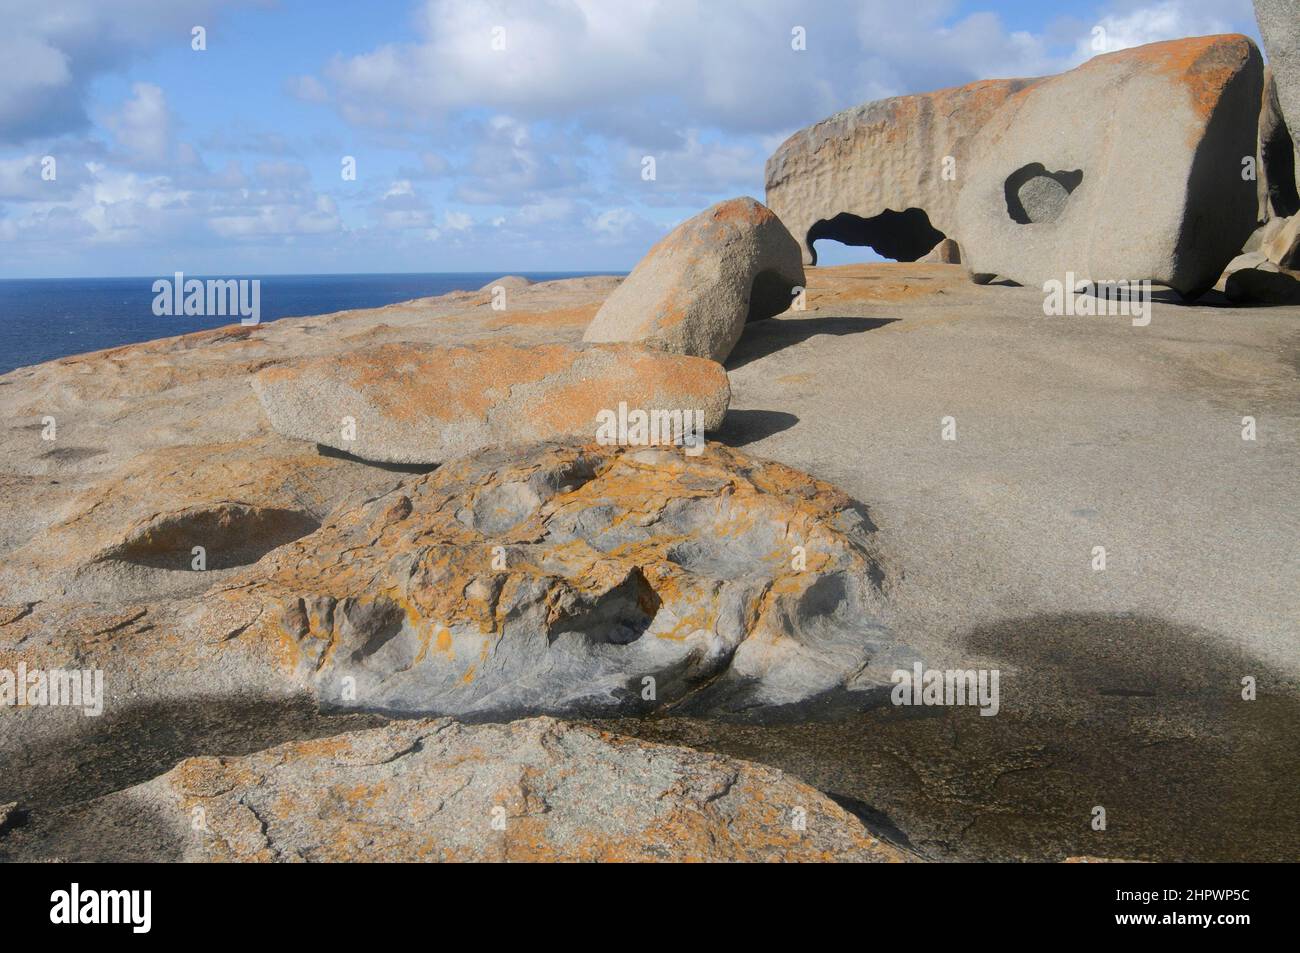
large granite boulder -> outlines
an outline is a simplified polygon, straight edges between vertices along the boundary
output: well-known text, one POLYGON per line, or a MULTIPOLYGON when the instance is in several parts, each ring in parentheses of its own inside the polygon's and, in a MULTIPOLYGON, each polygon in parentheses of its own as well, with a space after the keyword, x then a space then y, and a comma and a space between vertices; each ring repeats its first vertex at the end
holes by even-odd
POLYGON ((874 529, 860 507, 838 490, 799 472, 711 444, 700 457, 678 450, 551 445, 489 451, 452 463, 336 514, 317 532, 281 547, 211 596, 204 608, 216 618, 246 620, 239 641, 295 676, 330 708, 430 714, 611 713, 706 712, 741 716, 826 696, 864 698, 909 659, 883 624, 885 572, 875 554, 874 529))
POLYGON ((723 420, 730 396, 726 372, 713 361, 628 346, 601 346, 486 344, 447 346, 392 344, 338 355, 283 364, 261 370, 252 381, 271 425, 281 434, 322 444, 374 462, 434 464, 484 447, 566 437, 595 438, 601 413, 617 413, 621 402, 630 410, 676 414, 683 427, 700 422, 705 430, 717 429, 723 420))
POLYGON ((957 230, 966 266, 975 277, 997 274, 1028 286, 1074 274, 1079 281, 1154 280, 1193 297, 1210 288, 1253 231, 1257 216, 1256 182, 1243 176, 1243 160, 1255 155, 1264 67, 1258 50, 1247 37, 1232 34, 1159 43, 1095 57, 1072 71, 1042 81, 1010 98, 982 127, 971 147, 973 153, 957 204, 957 230))
POLYGON ((853 862, 908 862, 916 857, 876 838, 856 819, 823 794, 774 768, 682 748, 642 742, 543 717, 507 724, 468 726, 446 719, 406 721, 314 740, 295 741, 242 757, 190 757, 159 777, 86 803, 34 816, 9 834, 0 827, 0 860, 247 862, 690 862, 832 861, 853 862))
POLYGON ((1282 115, 1293 136, 1294 170, 1300 175, 1300 142, 1294 138, 1300 135, 1300 7, 1295 0, 1254 0, 1255 14, 1277 90, 1277 95, 1282 115))
POLYGON ((869 245, 883 256, 907 262, 923 258, 946 236, 960 240, 956 232, 956 201, 961 182, 965 181, 970 141, 1007 98, 1035 83, 1035 79, 985 80, 965 86, 867 103, 838 113, 790 136, 769 159, 766 166, 766 201, 800 243, 805 264, 816 264, 815 240, 828 239, 851 245, 869 245))
POLYGON ((793 302, 794 290, 805 285, 798 245, 775 214, 751 198, 738 198, 719 203, 678 226, 651 249, 622 284, 605 301, 584 334, 584 342, 636 342, 665 351, 723 361, 739 339, 747 321, 769 318, 787 310, 793 302))

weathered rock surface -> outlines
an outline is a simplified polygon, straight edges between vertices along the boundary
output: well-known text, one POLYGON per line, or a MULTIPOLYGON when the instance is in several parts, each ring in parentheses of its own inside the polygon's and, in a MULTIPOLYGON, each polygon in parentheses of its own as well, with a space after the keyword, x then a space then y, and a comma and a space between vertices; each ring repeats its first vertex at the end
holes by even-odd
POLYGON ((605 301, 583 336, 586 342, 638 342, 660 350, 723 361, 738 341, 747 322, 771 317, 786 311, 793 302, 793 289, 805 285, 798 245, 774 213, 750 197, 721 202, 677 227, 650 250, 619 288, 605 301))
POLYGON ((466 726, 450 720, 398 721, 381 728, 291 743, 244 757, 191 757, 152 781, 41 817, 0 840, 0 858, 30 860, 263 862, 586 861, 612 862, 759 861, 907 862, 914 856, 874 837, 858 820, 822 794, 776 769, 710 754, 633 740, 543 717, 501 725, 466 726))
POLYGON ((945 238, 936 245, 932 250, 918 261, 923 264, 961 264, 960 245, 952 239, 945 238))
POLYGON ((834 115, 792 135, 769 159, 766 168, 766 202, 800 243, 805 264, 817 264, 815 240, 830 239, 853 245, 869 245, 883 256, 906 262, 922 258, 945 236, 957 239, 956 202, 960 183, 965 182, 971 139, 1009 97, 1037 82, 1029 79, 982 81, 965 86, 868 103, 834 115))
POLYGON ((1266 66, 1264 92, 1259 125, 1259 154, 1258 187, 1260 204, 1259 221, 1277 217, 1286 218, 1300 212, 1300 194, 1297 189, 1296 147, 1281 110, 1275 78, 1271 66, 1266 66))
POLYGON ((1079 280, 1151 279, 1194 297, 1211 287, 1254 229, 1257 216, 1256 183, 1242 177, 1242 158, 1255 155, 1263 68, 1260 54, 1248 37, 1229 35, 1159 43, 1095 57, 1072 71, 1042 81, 1008 99, 984 124, 974 139, 957 203, 957 233, 968 270, 975 275, 997 274, 1028 286, 1074 273, 1079 280))
POLYGON ((830 487, 780 465, 761 463, 713 444, 697 458, 680 450, 550 446, 520 450, 493 450, 454 462, 334 517, 317 533, 282 547, 208 597, 204 610, 222 618, 253 619, 238 638, 301 679, 331 708, 444 714, 696 710, 737 715, 797 703, 834 691, 879 689, 904 653, 882 623, 884 569, 874 555, 873 528, 858 505, 830 487))
POLYGON ((286 436, 318 443, 370 460, 392 463, 435 464, 484 447, 560 438, 594 438, 601 410, 617 411, 620 406, 689 416, 711 430, 721 425, 730 395, 724 368, 711 361, 628 346, 575 347, 566 345, 441 347, 391 344, 342 355, 263 369, 252 382, 272 427, 286 436))
POLYGON ((1253 0, 1256 18, 1275 82, 1280 109, 1287 126, 1292 132, 1296 173, 1300 175, 1300 143, 1295 137, 1300 134, 1300 13, 1294 0, 1253 0))
POLYGON ((1294 215, 1288 219, 1282 220, 1268 232, 1262 242, 1260 249, 1269 262, 1287 269, 1300 269, 1300 215, 1294 215))
MULTIPOLYGON (((1002 669, 1003 712, 990 719, 969 708, 929 718, 863 702, 870 720, 768 722, 678 718, 638 719, 664 728, 690 721, 729 739, 731 755, 776 764, 818 788, 878 809, 929 857, 1051 860, 1101 850, 1078 805, 1110 804, 1131 821, 1106 833, 1105 853, 1160 860, 1294 860, 1299 654, 1296 644, 1294 448, 1300 440, 1295 308, 1156 305, 1151 326, 1134 330, 1127 317, 1043 319, 1040 289, 974 286, 952 265, 874 264, 808 270, 808 310, 749 325, 732 355, 733 401, 719 441, 814 474, 869 502, 887 585, 889 632, 935 664, 1002 669), (1243 673, 1260 674, 1261 703, 1240 704, 1234 691, 1243 673), (1104 543, 1111 557, 1107 573, 1088 570, 1089 548, 1104 543), (1242 441, 1239 421, 1247 412, 1260 420, 1260 440, 1242 441), (941 441, 939 420, 955 418, 959 440, 941 441)), ((156 515, 215 511, 216 519, 193 519, 211 556, 226 544, 205 534, 260 525, 218 518, 240 506, 299 510, 325 526, 333 510, 401 491, 411 473, 327 454, 273 432, 247 379, 261 368, 293 358, 329 357, 384 344, 575 343, 618 278, 543 281, 510 296, 508 311, 493 311, 488 295, 470 291, 369 310, 227 328, 64 359, 0 376, 0 666, 103 668, 104 716, 57 708, 0 710, 0 804, 17 801, 29 820, 11 824, 13 837, 40 830, 46 810, 143 783, 191 755, 249 753, 372 717, 319 715, 314 697, 287 678, 275 643, 253 638, 257 599, 225 600, 224 587, 257 577, 252 565, 191 572, 188 549, 117 548, 146 538, 156 515), (58 418, 58 439, 42 439, 43 416, 58 418), (293 716, 269 701, 293 695, 293 716)), ((673 743, 704 745, 696 731, 673 743)))

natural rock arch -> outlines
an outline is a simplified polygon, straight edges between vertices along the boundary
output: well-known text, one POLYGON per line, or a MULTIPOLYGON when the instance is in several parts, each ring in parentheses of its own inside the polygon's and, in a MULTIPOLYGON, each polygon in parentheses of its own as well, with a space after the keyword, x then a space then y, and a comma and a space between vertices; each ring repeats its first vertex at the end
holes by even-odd
POLYGON ((807 232, 806 242, 814 266, 817 260, 816 240, 828 239, 855 246, 869 246, 881 256, 899 261, 915 261, 928 253, 947 236, 932 225, 926 212, 919 208, 909 208, 901 212, 888 209, 877 215, 867 218, 843 211, 832 218, 816 221, 807 232))

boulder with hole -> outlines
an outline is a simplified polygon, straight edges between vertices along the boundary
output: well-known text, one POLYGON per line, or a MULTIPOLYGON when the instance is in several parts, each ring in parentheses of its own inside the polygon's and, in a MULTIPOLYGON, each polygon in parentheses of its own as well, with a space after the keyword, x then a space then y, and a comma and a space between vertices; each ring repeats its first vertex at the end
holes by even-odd
POLYGON ((817 264, 816 241, 823 239, 872 248, 883 256, 902 261, 919 260, 931 252, 945 235, 956 239, 956 195, 965 176, 970 142, 977 131, 1008 98, 1035 83, 1035 79, 986 80, 965 86, 871 102, 840 112, 792 135, 769 157, 766 167, 766 201, 799 241, 805 264, 817 264))
POLYGON ((1028 286, 1073 274, 1079 279, 1100 282, 1151 279, 1192 298, 1211 288, 1256 227, 1258 203, 1256 182, 1243 174, 1243 162, 1255 156, 1264 67, 1258 49, 1246 36, 1225 35, 1164 42, 1095 57, 1072 71, 1046 79, 1008 99, 977 133, 957 204, 957 226, 965 264, 973 276, 996 274, 1028 286))

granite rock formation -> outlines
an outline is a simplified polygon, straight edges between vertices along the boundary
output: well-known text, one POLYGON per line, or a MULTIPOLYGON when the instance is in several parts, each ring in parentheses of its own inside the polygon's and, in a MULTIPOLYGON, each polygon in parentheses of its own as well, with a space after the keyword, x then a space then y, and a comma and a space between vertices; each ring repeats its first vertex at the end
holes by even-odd
POLYGON ((884 257, 905 261, 920 260, 946 236, 960 241, 955 213, 957 194, 967 174, 971 139, 1005 101, 1037 81, 1017 79, 983 81, 930 93, 880 100, 840 112, 792 135, 769 159, 766 168, 766 202, 801 244, 804 264, 817 264, 815 241, 827 238, 851 245, 868 245, 884 257))
POLYGON ((619 288, 605 301, 583 336, 586 342, 634 342, 669 352, 724 361, 744 331, 747 322, 772 317, 789 309, 805 281, 798 246, 776 215, 752 198, 739 198, 722 202, 678 226, 649 251, 619 288))
POLYGON ((602 412, 616 412, 622 403, 632 410, 667 415, 677 422, 675 437, 682 438, 691 427, 698 438, 721 425, 730 396, 726 372, 713 361, 626 346, 596 346, 488 344, 443 347, 391 344, 341 355, 283 364, 261 370, 252 381, 271 426, 284 435, 321 444, 371 461, 432 465, 486 447, 553 439, 594 439, 602 412))
POLYGON ((1098 56, 1073 70, 1045 80, 1011 98, 979 129, 957 204, 957 229, 965 263, 972 275, 999 275, 1028 286, 1072 273, 1081 281, 1154 280, 1193 298, 1211 287, 1254 229, 1258 206, 1256 183, 1242 175, 1243 159, 1255 155, 1264 66, 1256 46, 1245 36, 1215 36, 1165 42, 1098 56))

